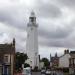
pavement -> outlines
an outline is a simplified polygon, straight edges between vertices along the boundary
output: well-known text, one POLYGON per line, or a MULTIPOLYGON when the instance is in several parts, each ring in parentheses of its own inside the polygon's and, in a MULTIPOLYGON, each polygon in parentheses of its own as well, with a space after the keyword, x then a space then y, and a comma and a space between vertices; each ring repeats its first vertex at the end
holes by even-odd
POLYGON ((22 75, 22 73, 16 73, 13 75, 22 75))
POLYGON ((41 75, 41 72, 32 72, 32 75, 41 75))
MULTIPOLYGON (((32 72, 32 75, 41 75, 41 72, 32 72)), ((16 75, 22 75, 22 73, 15 73, 17 74, 13 74, 16 75)))

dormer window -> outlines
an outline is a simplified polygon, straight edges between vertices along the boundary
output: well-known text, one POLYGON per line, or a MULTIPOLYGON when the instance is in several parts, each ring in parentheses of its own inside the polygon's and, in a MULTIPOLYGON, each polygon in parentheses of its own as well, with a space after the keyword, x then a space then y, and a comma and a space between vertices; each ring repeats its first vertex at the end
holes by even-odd
POLYGON ((8 56, 4 56, 4 62, 7 63, 8 63, 8 56))
POLYGON ((10 55, 6 55, 8 54, 4 55, 4 63, 10 63, 10 55))

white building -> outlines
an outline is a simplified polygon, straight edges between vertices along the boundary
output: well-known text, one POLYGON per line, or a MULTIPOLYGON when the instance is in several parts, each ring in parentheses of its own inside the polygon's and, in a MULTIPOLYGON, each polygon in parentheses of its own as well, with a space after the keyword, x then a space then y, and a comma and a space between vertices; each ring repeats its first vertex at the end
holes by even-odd
POLYGON ((39 62, 38 49, 38 26, 36 22, 36 17, 34 12, 31 12, 31 14, 29 18, 29 23, 27 25, 27 35, 26 48, 26 52, 29 58, 27 61, 28 63, 29 61, 29 63, 33 70, 35 66, 38 66, 39 69, 39 62))
POLYGON ((62 68, 69 68, 69 60, 71 56, 70 55, 68 50, 65 50, 65 54, 59 58, 59 67, 62 68))
POLYGON ((43 67, 44 69, 44 62, 40 62, 39 65, 40 65, 39 67, 40 71, 43 67))

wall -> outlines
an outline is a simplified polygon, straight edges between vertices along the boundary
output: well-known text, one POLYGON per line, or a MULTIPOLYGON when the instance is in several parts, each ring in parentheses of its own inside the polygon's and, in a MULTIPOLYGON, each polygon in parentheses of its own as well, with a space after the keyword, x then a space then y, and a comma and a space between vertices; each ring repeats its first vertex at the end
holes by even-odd
POLYGON ((39 65, 40 71, 44 66, 44 62, 40 62, 39 65))
POLYGON ((65 68, 69 67, 69 61, 70 55, 68 54, 66 54, 62 56, 59 58, 59 67, 61 68, 65 67, 65 68))

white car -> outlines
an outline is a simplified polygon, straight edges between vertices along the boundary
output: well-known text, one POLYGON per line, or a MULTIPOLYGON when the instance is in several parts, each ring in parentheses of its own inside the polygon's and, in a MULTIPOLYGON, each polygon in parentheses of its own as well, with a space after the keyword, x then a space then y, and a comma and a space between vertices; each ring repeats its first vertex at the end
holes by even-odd
POLYGON ((31 68, 29 67, 25 68, 23 68, 22 75, 31 75, 31 68))
POLYGON ((46 71, 46 75, 51 75, 51 71, 49 69, 47 70, 46 71))

